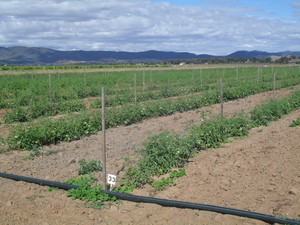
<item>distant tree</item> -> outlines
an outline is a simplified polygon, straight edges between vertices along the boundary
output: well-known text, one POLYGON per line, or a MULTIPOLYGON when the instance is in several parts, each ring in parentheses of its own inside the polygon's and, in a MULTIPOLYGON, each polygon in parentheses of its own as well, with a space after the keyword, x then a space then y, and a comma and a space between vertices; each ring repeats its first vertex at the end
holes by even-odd
POLYGON ((272 62, 272 58, 271 57, 267 57, 266 59, 265 57, 265 62, 268 63, 272 62))
POLYGON ((282 57, 276 60, 275 62, 278 63, 283 64, 287 64, 289 61, 291 59, 285 56, 283 57, 282 57))

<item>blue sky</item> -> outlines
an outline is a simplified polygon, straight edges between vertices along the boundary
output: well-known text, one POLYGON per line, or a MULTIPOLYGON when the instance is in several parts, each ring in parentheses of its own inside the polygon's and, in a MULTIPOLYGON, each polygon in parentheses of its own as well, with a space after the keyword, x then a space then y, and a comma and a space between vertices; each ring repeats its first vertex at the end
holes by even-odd
POLYGON ((260 16, 260 17, 277 19, 288 20, 300 20, 294 17, 293 16, 292 4, 297 1, 289 0, 150 0, 153 2, 167 2, 172 5, 184 7, 187 6, 198 6, 206 8, 213 8, 225 6, 228 7, 252 7, 257 9, 257 11, 252 11, 252 15, 260 16))
POLYGON ((198 54, 204 54, 225 55, 240 50, 257 50, 273 52, 284 51, 300 51, 300 0, 187 0, 181 1, 175 0, 46 0, 0 0, 0 46, 8 47, 13 46, 47 47, 59 50, 99 50, 128 51, 132 52, 154 50, 184 52, 190 52, 198 54))

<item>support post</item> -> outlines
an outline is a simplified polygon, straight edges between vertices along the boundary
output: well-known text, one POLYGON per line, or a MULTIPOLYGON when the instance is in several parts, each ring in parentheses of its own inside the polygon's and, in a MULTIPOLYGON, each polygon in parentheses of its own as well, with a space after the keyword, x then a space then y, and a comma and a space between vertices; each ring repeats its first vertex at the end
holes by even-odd
POLYGON ((145 71, 143 71, 143 93, 145 89, 146 88, 145 77, 145 71))
POLYGON ((84 73, 84 93, 86 98, 87 94, 87 89, 86 91, 87 86, 86 75, 86 73, 84 73))
POLYGON ((276 82, 276 72, 274 72, 273 86, 273 98, 275 98, 276 82))
POLYGON ((106 88, 102 87, 102 158, 103 162, 102 177, 102 182, 104 186, 104 190, 107 190, 106 183, 107 185, 107 180, 106 163, 106 139, 105 122, 105 89, 106 88))
POLYGON ((134 93, 135 103, 137 103, 137 82, 136 73, 134 73, 134 93))
POLYGON ((221 116, 223 119, 223 80, 221 77, 220 82, 220 98, 221 112, 221 116))
POLYGON ((201 88, 203 87, 203 78, 202 69, 200 69, 200 76, 201 88))
POLYGON ((49 91, 49 95, 50 103, 52 103, 52 91, 51 78, 51 74, 49 74, 48 77, 49 91))

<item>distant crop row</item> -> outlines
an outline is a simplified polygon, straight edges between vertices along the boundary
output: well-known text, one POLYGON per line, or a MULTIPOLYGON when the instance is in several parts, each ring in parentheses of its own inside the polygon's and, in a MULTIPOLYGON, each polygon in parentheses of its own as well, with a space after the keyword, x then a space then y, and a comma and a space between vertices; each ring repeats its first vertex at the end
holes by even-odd
MULTIPOLYGON (((9 79, 4 81, 8 83, 2 90, 2 94, 0 98, 0 106, 7 108, 4 118, 5 123, 22 122, 30 121, 39 117, 50 116, 86 110, 89 108, 96 109, 101 106, 100 98, 80 100, 81 93, 85 93, 90 96, 99 96, 100 87, 96 84, 99 77, 105 81, 103 85, 107 84, 107 95, 106 104, 108 107, 124 105, 137 102, 142 102, 150 100, 159 100, 171 97, 188 95, 200 92, 211 91, 217 91, 219 83, 218 76, 221 76, 225 81, 225 85, 226 93, 230 92, 234 92, 235 87, 250 83, 260 86, 268 86, 272 88, 274 76, 266 68, 264 72, 255 68, 244 68, 239 73, 237 69, 216 70, 198 71, 191 70, 181 71, 169 70, 171 71, 159 71, 157 75, 152 74, 153 70, 149 72, 147 77, 144 72, 140 72, 140 81, 135 92, 128 82, 133 78, 132 74, 122 73, 118 73, 109 75, 101 74, 96 77, 96 74, 90 75, 93 82, 91 85, 87 85, 87 75, 84 75, 84 88, 79 85, 82 81, 82 75, 72 74, 61 75, 52 86, 58 85, 57 89, 53 88, 49 93, 49 80, 45 79, 44 75, 40 75, 32 79, 30 76, 20 77, 20 79, 12 78, 11 83, 9 79), (58 97, 61 93, 68 93, 69 98, 66 95, 58 97), (257 72, 254 75, 249 72, 257 72), (67 86, 66 82, 71 82, 67 86), (87 109, 86 105, 91 105, 87 109), (35 83, 40 81, 40 84, 35 83), (34 89, 32 85, 36 86, 34 89), (86 104, 82 101, 88 102, 86 104)), ((279 70, 276 79, 276 88, 281 88, 299 83, 298 68, 276 68, 279 70)), ((52 77, 51 82, 55 82, 52 77)))
MULTIPOLYGON (((0 108, 12 108, 18 106, 28 106, 33 102, 42 101, 54 103, 69 100, 75 100, 92 97, 99 97, 101 93, 101 87, 105 87, 107 91, 107 105, 116 105, 134 101, 134 93, 136 90, 137 96, 137 101, 144 101, 150 99, 156 99, 201 91, 208 86, 212 86, 220 77, 229 82, 237 81, 241 82, 255 79, 264 82, 272 81, 273 77, 273 68, 233 68, 223 69, 183 70, 143 71, 136 72, 136 88, 134 84, 134 72, 127 71, 119 72, 85 73, 81 74, 75 73, 33 74, 17 75, 4 75, 0 76, 0 108)), ((299 74, 298 68, 294 67, 288 67, 286 68, 276 68, 278 80, 291 79, 299 74)))
MULTIPOLYGON (((45 70, 59 70, 78 69, 90 69, 109 68, 137 68, 141 66, 137 65, 133 65, 125 64, 123 65, 74 65, 54 66, 0 66, 0 71, 26 71, 45 70)), ((157 65, 143 65, 143 67, 157 67, 157 65)), ((161 65, 158 67, 166 67, 166 65, 161 65)))
MULTIPOLYGON (((55 119, 44 119, 25 124, 18 125, 12 129, 8 138, 7 142, 11 148, 28 149, 44 145, 57 143, 61 141, 69 141, 98 132, 101 128, 101 114, 98 110, 94 112, 84 112, 80 114, 76 114, 55 119)), ((129 125, 147 119, 162 116, 170 115, 176 112, 182 112, 217 103, 220 101, 220 94, 219 90, 215 89, 214 90, 206 91, 201 94, 183 96, 173 99, 166 99, 155 101, 146 102, 139 104, 124 105, 120 107, 108 108, 107 113, 106 128, 122 125, 129 125)), ((224 101, 240 98, 253 94, 262 92, 272 90, 272 86, 268 83, 262 83, 251 82, 247 83, 240 83, 239 85, 224 89, 224 101)), ((299 77, 290 80, 282 81, 279 87, 287 87, 300 83, 299 77)))

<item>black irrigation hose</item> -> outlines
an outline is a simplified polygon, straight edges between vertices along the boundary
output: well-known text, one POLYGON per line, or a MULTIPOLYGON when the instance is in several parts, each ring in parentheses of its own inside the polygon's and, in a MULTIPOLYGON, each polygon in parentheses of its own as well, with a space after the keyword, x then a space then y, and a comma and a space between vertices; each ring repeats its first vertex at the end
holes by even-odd
MULTIPOLYGON (((164 206, 182 208, 195 209, 209 211, 218 213, 227 214, 244 217, 260 220, 272 224, 277 223, 281 224, 300 225, 300 221, 295 220, 291 219, 278 217, 270 215, 252 212, 241 210, 235 209, 202 204, 187 202, 171 200, 155 198, 139 196, 127 194, 119 193, 108 191, 102 191, 112 197, 114 197, 125 200, 137 202, 152 203, 164 206)), ((4 173, 0 173, 0 177, 2 177, 18 181, 23 181, 37 184, 46 186, 55 187, 66 190, 79 188, 80 186, 51 181, 28 177, 10 174, 4 173)))

